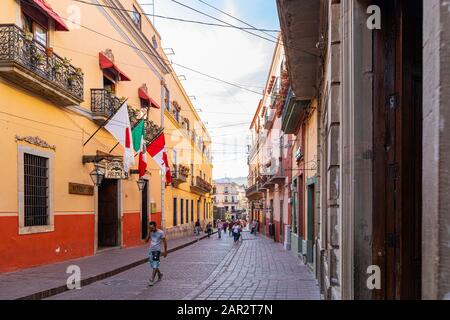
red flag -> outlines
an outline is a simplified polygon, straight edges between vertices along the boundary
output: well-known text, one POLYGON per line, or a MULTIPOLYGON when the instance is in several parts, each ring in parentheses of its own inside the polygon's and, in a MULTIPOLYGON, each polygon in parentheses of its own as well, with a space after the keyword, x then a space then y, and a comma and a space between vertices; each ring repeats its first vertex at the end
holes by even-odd
POLYGON ((155 139, 147 148, 147 151, 153 159, 160 167, 163 174, 165 174, 167 183, 170 183, 172 180, 171 174, 169 166, 168 161, 166 150, 164 133, 163 133, 155 139))

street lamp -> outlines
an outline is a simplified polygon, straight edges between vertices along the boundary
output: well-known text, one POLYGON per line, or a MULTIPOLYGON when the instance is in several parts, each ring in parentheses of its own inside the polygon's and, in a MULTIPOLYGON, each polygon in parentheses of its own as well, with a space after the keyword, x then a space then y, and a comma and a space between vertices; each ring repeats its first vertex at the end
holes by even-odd
POLYGON ((90 176, 95 186, 99 186, 101 184, 104 177, 104 172, 101 171, 96 162, 95 167, 95 169, 94 170, 90 172, 90 176))
POLYGON ((146 184, 146 180, 145 180, 141 178, 137 181, 137 183, 138 187, 141 192, 144 188, 146 184))

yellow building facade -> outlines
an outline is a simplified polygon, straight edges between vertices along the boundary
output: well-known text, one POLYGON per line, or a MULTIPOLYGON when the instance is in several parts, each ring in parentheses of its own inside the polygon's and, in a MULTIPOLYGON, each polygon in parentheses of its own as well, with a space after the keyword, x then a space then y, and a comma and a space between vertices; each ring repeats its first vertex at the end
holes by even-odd
POLYGON ((3 182, 0 186, 0 223, 2 230, 0 237, 0 272, 9 271, 93 254, 106 247, 125 247, 143 244, 147 222, 155 219, 170 237, 185 235, 196 219, 203 221, 213 218, 210 192, 212 169, 210 150, 211 139, 171 66, 161 46, 161 38, 135 0, 105 0, 94 6, 67 0, 4 0, 0 12, 0 127, 2 157, 0 163, 4 171, 3 182), (100 129, 124 101, 128 104, 133 125, 140 118, 146 118, 148 142, 157 132, 164 129, 168 158, 173 177, 172 184, 162 182, 160 168, 149 157, 145 185, 142 191, 138 188, 138 174, 122 173, 122 179, 109 179, 107 175, 98 187, 92 183, 96 167, 102 171, 121 163, 123 149, 108 131, 100 129), (189 201, 189 216, 186 216, 186 200, 189 201), (179 210, 183 198, 183 220, 179 210))

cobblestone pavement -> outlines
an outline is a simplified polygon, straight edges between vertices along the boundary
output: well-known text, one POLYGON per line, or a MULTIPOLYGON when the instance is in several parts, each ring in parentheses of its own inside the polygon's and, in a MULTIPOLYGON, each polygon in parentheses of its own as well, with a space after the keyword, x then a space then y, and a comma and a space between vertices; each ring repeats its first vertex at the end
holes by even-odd
POLYGON ((320 299, 319 289, 310 271, 279 244, 265 238, 244 233, 242 242, 235 244, 228 235, 218 239, 216 235, 168 255, 168 258, 161 258, 161 269, 164 275, 163 281, 158 282, 152 287, 146 286, 151 271, 148 265, 144 265, 134 268, 110 278, 92 284, 83 288, 66 292, 49 298, 54 300, 61 299, 67 300, 76 299, 147 299, 156 300, 160 299, 211 300, 251 300, 274 299, 279 300, 320 299))
MULTIPOLYGON (((68 275, 66 272, 68 266, 72 265, 76 265, 80 267, 82 272, 82 279, 91 278, 116 269, 121 268, 135 262, 146 258, 148 253, 148 245, 144 245, 136 247, 123 249, 121 248, 114 248, 105 250, 95 255, 32 268, 20 270, 13 272, 0 274, 0 300, 5 299, 16 299, 28 296, 36 293, 66 285, 68 275)), ((200 239, 196 235, 186 237, 168 240, 168 249, 170 250, 188 243, 200 239)))

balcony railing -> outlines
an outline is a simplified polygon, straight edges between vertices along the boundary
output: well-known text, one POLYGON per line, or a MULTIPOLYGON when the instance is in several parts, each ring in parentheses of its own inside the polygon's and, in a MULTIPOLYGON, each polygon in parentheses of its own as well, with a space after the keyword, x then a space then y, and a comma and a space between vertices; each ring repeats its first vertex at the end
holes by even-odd
POLYGON ((100 122, 104 121, 116 112, 116 111, 121 105, 121 100, 105 89, 91 89, 91 110, 93 114, 94 121, 100 122))
POLYGON ((186 182, 189 175, 190 170, 189 167, 180 164, 178 165, 174 165, 172 175, 172 181, 174 184, 178 184, 186 182))
POLYGON ((199 176, 197 176, 193 179, 192 183, 191 188, 200 193, 211 193, 212 189, 212 185, 205 180, 199 176))
POLYGON ((82 70, 71 65, 67 59, 64 59, 49 50, 44 46, 26 35, 22 29, 15 25, 9 24, 0 24, 0 74, 11 81, 52 101, 63 106, 74 105, 78 104, 83 101, 84 88, 83 79, 83 75, 82 70))

